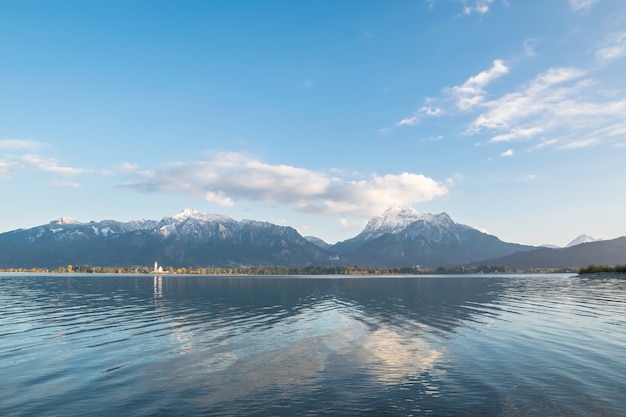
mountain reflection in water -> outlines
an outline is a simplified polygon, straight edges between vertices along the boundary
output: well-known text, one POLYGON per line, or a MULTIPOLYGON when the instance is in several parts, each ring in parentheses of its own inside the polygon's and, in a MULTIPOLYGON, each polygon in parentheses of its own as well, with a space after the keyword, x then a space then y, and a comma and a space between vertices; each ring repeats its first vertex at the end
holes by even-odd
POLYGON ((0 416, 113 415, 135 416, 160 415, 314 415, 559 416, 619 416, 623 409, 626 333, 626 285, 622 279, 590 280, 564 275, 532 276, 354 277, 259 277, 30 275, 0 274, 0 363, 1 381, 0 416))

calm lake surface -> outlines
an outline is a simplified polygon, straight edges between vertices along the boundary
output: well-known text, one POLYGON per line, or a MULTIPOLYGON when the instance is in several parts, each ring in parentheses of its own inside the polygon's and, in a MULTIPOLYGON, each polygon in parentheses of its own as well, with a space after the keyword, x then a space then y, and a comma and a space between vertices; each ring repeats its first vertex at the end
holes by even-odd
POLYGON ((559 416, 626 416, 626 278, 582 278, 570 275, 367 277, 257 277, 0 274, 0 415, 5 416, 559 416))

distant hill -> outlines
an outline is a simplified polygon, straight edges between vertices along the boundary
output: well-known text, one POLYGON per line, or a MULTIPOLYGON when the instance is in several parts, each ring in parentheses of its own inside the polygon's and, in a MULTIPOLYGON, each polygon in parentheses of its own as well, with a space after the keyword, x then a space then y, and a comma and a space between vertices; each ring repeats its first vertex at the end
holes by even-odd
POLYGON ((626 236, 611 240, 605 240, 579 244, 564 248, 540 248, 484 261, 480 264, 489 265, 505 265, 510 267, 523 269, 538 268, 566 268, 570 267, 577 268, 587 266, 592 264, 607 265, 626 264, 626 236))
POLYGON ((118 266, 152 266, 155 261, 164 266, 182 267, 284 266, 289 267, 341 265, 388 268, 420 266, 426 268, 447 267, 475 264, 505 266, 522 269, 576 267, 591 264, 626 264, 626 238, 580 244, 563 249, 541 248, 506 242, 469 226, 457 223, 447 214, 419 213, 412 209, 390 208, 381 215, 373 217, 359 235, 331 246, 317 237, 302 237, 294 228, 250 220, 236 221, 226 216, 204 213, 186 209, 173 216, 157 220, 122 222, 112 220, 84 223, 66 217, 34 228, 17 230, 0 234, 0 268, 57 268, 69 265, 118 266))
POLYGON ((317 237, 311 236, 305 236, 304 238, 308 241, 323 249, 328 250, 332 249, 332 245, 317 237))

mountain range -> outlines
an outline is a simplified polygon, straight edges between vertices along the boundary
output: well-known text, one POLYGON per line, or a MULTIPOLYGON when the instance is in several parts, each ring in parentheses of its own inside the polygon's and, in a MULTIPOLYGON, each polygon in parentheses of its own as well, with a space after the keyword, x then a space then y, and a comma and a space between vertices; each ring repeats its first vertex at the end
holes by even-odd
POLYGON ((426 268, 479 264, 484 265, 503 265, 522 268, 557 268, 585 266, 592 263, 613 264, 626 262, 626 238, 589 242, 588 237, 580 238, 585 242, 566 248, 542 248, 506 242, 469 226, 457 223, 447 214, 421 214, 412 209, 390 208, 381 215, 371 219, 361 233, 350 239, 332 245, 314 237, 303 237, 294 228, 250 220, 237 221, 224 215, 206 214, 188 208, 173 216, 157 220, 122 222, 112 220, 84 223, 66 218, 28 229, 20 229, 0 234, 0 268, 55 268, 70 265, 129 266, 151 265, 156 260, 162 265, 181 267, 284 266, 290 267, 342 265, 373 267, 397 267, 418 266, 426 268))

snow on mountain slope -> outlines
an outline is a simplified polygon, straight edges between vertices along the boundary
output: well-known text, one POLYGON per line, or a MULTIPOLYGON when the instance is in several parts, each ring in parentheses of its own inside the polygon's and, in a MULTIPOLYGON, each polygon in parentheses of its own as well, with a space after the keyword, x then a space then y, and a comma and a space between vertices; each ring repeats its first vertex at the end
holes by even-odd
POLYGON ((419 214, 415 209, 407 208, 394 207, 386 210, 382 215, 373 217, 368 223, 362 232, 358 236, 360 239, 365 241, 377 238, 387 233, 396 234, 401 232, 414 223, 419 221, 423 221, 438 227, 448 228, 453 227, 456 223, 445 213, 435 214, 427 213, 419 214))
POLYGON ((596 242, 603 239, 597 239, 591 236, 584 234, 582 234, 577 237, 565 246, 568 247, 575 246, 584 243, 596 242))
POLYGON ((185 209, 175 215, 170 217, 166 217, 159 221, 156 227, 156 232, 164 237, 175 236, 173 235, 184 236, 189 236, 197 238, 205 238, 213 235, 217 233, 225 236, 229 230, 237 227, 239 223, 231 218, 223 215, 209 214, 190 209, 185 209))
POLYGON ((362 239, 367 240, 372 239, 380 236, 386 233, 396 233, 401 231, 414 222, 423 218, 416 210, 409 208, 394 207, 386 210, 382 215, 373 217, 367 224, 363 231, 361 233, 362 239))

